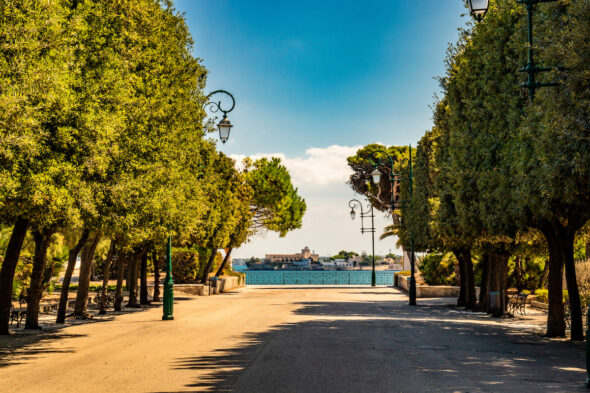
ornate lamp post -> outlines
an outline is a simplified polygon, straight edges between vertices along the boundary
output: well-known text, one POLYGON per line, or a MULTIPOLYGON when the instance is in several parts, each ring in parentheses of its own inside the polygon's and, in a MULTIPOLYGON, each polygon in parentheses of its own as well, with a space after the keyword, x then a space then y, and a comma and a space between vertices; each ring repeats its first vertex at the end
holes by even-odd
MULTIPOLYGON (((392 187, 391 200, 391 212, 393 213, 396 208, 404 208, 411 204, 412 200, 413 184, 412 153, 411 144, 409 147, 409 159, 404 158, 402 162, 402 170, 399 172, 395 172, 394 165, 394 161, 390 154, 384 150, 378 150, 372 153, 370 161, 374 168, 371 174, 372 179, 375 185, 379 185, 381 180, 381 174, 380 167, 387 167, 389 172, 389 176, 388 180, 392 187), (398 191, 401 181, 408 181, 409 185, 409 198, 405 200, 399 200, 399 193, 398 191), (386 159, 376 157, 379 153, 385 155, 386 159)), ((410 237, 410 258, 411 272, 409 294, 409 305, 416 305, 416 291, 415 268, 414 240, 412 234, 410 237)))
MULTIPOLYGON (((231 129, 233 126, 227 117, 227 113, 231 112, 235 106, 235 100, 232 94, 224 90, 217 90, 207 94, 207 102, 205 106, 209 107, 211 112, 215 113, 219 111, 223 113, 223 118, 218 124, 220 140, 225 144, 229 137, 231 129), (221 101, 213 101, 209 99, 216 94, 223 94, 228 96, 231 100, 231 106, 225 110, 221 101)), ((168 241, 166 259, 166 275, 164 285, 163 313, 162 320, 173 320, 173 303, 174 299, 171 258, 171 236, 169 236, 168 241)))
POLYGON ((169 236, 168 240, 166 256, 166 275, 164 285, 163 313, 162 320, 174 320, 173 311, 173 283, 171 269, 172 271, 171 260, 171 236, 169 236))
MULTIPOLYGON (((528 73, 528 80, 520 86, 528 89, 530 101, 533 101, 536 90, 541 87, 552 86, 558 86, 560 83, 550 82, 537 82, 535 77, 537 73, 553 70, 551 67, 538 67, 534 61, 533 38, 533 19, 534 5, 541 3, 554 2, 558 0, 519 0, 518 2, 526 5, 527 13, 528 37, 528 60, 526 65, 518 71, 528 73)), ((479 23, 483 18, 489 6, 489 0, 468 0, 470 13, 479 23)), ((563 67, 558 66, 557 70, 563 70, 563 67)))
POLYGON ((235 106, 235 100, 232 94, 224 90, 216 90, 207 95, 208 101, 206 105, 210 108, 210 111, 214 113, 219 111, 223 113, 223 118, 218 124, 218 128, 219 132, 220 140, 225 144, 229 137, 231 129, 233 126, 227 117, 227 113, 231 112, 235 106), (231 106, 227 109, 223 109, 221 100, 217 102, 209 100, 215 94, 223 94, 229 96, 231 100, 231 106))
POLYGON ((356 199, 349 200, 349 206, 351 209, 350 214, 352 219, 354 220, 356 216, 355 208, 360 208, 361 226, 361 233, 370 232, 372 235, 372 267, 371 282, 371 286, 376 286, 375 260, 374 241, 375 228, 374 225, 374 214, 373 207, 370 203, 367 211, 363 210, 362 203, 356 199), (364 217, 371 217, 371 227, 364 227, 364 217))

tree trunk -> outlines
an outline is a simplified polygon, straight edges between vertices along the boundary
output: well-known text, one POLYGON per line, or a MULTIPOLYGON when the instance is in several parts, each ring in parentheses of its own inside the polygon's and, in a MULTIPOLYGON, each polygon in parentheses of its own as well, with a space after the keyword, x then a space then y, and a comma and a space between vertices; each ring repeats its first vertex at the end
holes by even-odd
POLYGON ((85 229, 82 232, 81 236, 74 248, 69 250, 67 267, 64 275, 57 314, 56 323, 65 323, 65 321, 67 306, 69 290, 71 279, 75 266, 78 255, 88 240, 89 230, 85 229))
POLYGON ((521 293, 523 289, 523 276, 522 272, 523 270, 522 265, 522 261, 520 256, 517 256, 515 262, 515 267, 514 271, 515 283, 518 293, 521 293))
POLYGON ((496 248, 490 254, 491 258, 490 263, 492 264, 490 273, 489 292, 495 296, 495 304, 489 306, 488 313, 492 314, 493 317, 500 317, 504 315, 506 308, 506 295, 507 273, 508 260, 511 255, 504 249, 496 248))
POLYGON ((541 278, 539 283, 537 287, 540 288, 546 288, 548 287, 549 267, 549 263, 550 262, 546 261, 541 278))
POLYGON ((155 302, 160 301, 160 288, 159 283, 160 277, 159 264, 159 260, 158 260, 156 251, 152 251, 152 260, 154 268, 154 282, 153 301, 155 302))
POLYGON ((475 279, 473 267, 473 263, 471 257, 471 250, 468 248, 464 248, 460 250, 459 255, 463 262, 463 266, 465 278, 465 307, 472 310, 477 307, 477 303, 475 283, 475 279))
POLYGON ((482 277, 480 287, 479 305, 478 306, 479 310, 487 312, 489 307, 489 293, 490 272, 491 268, 490 257, 488 253, 484 252, 482 255, 481 267, 482 271, 482 277))
POLYGON ((42 231, 34 231, 33 235, 35 243, 35 254, 33 260, 33 266, 28 294, 27 305, 27 313, 25 329, 41 329, 38 324, 39 306, 43 293, 43 288, 42 284, 43 277, 43 273, 45 269, 47 256, 47 250, 51 242, 54 231, 46 229, 42 231))
POLYGON ((103 270, 103 281, 99 303, 99 314, 106 314, 106 310, 107 304, 106 300, 108 292, 109 279, 112 261, 115 255, 116 247, 116 243, 113 239, 111 241, 109 249, 103 270))
POLYGON ((87 312, 86 314, 88 299, 90 282, 92 270, 92 266, 94 262, 94 254, 100 239, 100 235, 98 232, 82 249, 80 274, 76 298, 73 316, 80 318, 87 318, 87 312))
POLYGON ((126 307, 139 307, 137 299, 137 280, 139 264, 140 255, 138 251, 135 251, 132 255, 129 266, 128 282, 128 286, 129 296, 128 303, 126 307))
POLYGON ((206 284, 216 255, 217 253, 217 249, 213 248, 209 259, 207 264, 204 269, 201 282, 204 284, 206 284))
POLYGON ((117 260, 117 283, 114 304, 114 311, 121 311, 121 305, 123 300, 122 291, 124 275, 124 271, 125 261, 127 258, 127 254, 120 251, 117 260))
POLYGON ((5 335, 9 333, 10 310, 12 303, 12 294, 14 277, 23 243, 28 229, 28 221, 19 218, 15 223, 13 229, 6 251, 0 272, 0 334, 5 335))
POLYGON ((466 306, 466 297, 467 293, 466 288, 466 271, 464 261, 461 254, 461 250, 457 249, 458 250, 452 250, 458 262, 459 267, 460 283, 460 290, 459 295, 457 301, 457 306, 464 307, 466 306))
POLYGON ((563 287, 562 283, 563 277, 563 270, 565 258, 563 254, 565 248, 563 242, 564 234, 559 234, 559 228, 546 224, 541 228, 546 238, 548 244, 549 256, 548 291, 548 304, 547 327, 546 337, 564 337, 566 327, 563 300, 563 287))
POLYGON ((150 302, 148 298, 147 275, 148 274, 147 269, 147 264, 148 256, 146 251, 140 257, 141 262, 140 279, 140 304, 149 306, 150 302))
POLYGON ((573 249, 574 237, 572 234, 571 241, 567 244, 572 246, 567 250, 565 266, 566 285, 567 283, 569 301, 571 329, 570 328, 571 340, 582 341, 584 340, 582 311, 578 285, 576 278, 575 264, 573 256, 573 249))
POLYGON ((233 247, 229 247, 226 251, 226 254, 223 261, 221 265, 217 271, 215 275, 215 277, 220 277, 226 265, 229 260, 233 247))

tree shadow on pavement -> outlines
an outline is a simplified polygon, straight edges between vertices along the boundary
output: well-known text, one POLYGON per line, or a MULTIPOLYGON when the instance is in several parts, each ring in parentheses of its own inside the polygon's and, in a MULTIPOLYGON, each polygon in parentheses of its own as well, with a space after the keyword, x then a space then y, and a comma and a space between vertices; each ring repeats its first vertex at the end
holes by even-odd
POLYGON ((301 303, 295 314, 309 316, 311 320, 279 325, 264 332, 243 334, 241 346, 219 349, 212 354, 180 358, 172 366, 173 370, 195 370, 195 380, 185 387, 191 390, 225 392, 460 392, 566 392, 583 391, 584 372, 584 353, 582 347, 567 342, 544 339, 503 326, 465 316, 440 306, 407 307, 393 301, 378 302, 317 302, 301 303))
POLYGON ((50 348, 44 347, 55 341, 68 338, 83 337, 87 335, 75 334, 68 334, 58 330, 50 331, 25 331, 12 334, 9 336, 0 336, 0 367, 5 367, 20 364, 25 362, 30 358, 41 354, 60 353, 73 353, 75 349, 66 347, 54 348, 50 348))

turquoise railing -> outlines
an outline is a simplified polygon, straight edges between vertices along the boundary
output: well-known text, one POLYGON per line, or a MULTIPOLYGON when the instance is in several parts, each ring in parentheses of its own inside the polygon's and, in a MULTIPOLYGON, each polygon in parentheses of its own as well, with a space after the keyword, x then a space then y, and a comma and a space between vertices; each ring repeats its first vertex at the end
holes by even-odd
MULTIPOLYGON (((371 271, 281 271, 247 270, 242 272, 246 274, 246 284, 249 285, 371 285, 371 271)), ((376 271, 376 284, 392 286, 395 271, 376 271)))

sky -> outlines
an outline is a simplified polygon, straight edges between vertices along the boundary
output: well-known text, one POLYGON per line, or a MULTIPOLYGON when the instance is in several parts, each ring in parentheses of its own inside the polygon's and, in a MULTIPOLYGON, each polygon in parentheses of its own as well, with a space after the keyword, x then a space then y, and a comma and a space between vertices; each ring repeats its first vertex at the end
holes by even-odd
MULTIPOLYGON (((257 237, 231 254, 236 258, 262 257, 267 253, 294 253, 306 246, 322 255, 333 255, 342 249, 371 253, 371 234, 361 235, 359 220, 351 221, 347 202, 353 198, 363 199, 345 184, 350 172, 345 160, 360 147, 370 143, 413 146, 432 125, 432 106, 435 96, 440 90, 436 77, 444 75, 444 58, 449 44, 457 40, 459 27, 464 26, 467 20, 462 0, 390 0, 386 1, 308 0, 175 0, 177 10, 183 12, 194 40, 194 53, 208 70, 207 90, 226 89, 236 98, 236 107, 228 116, 234 126, 229 141, 217 148, 238 160, 246 156, 279 156, 290 171, 293 183, 306 200, 307 208, 302 227, 281 238, 272 233, 257 237)), ((378 241, 378 235, 390 220, 377 213, 375 254, 397 253, 394 238, 378 241)))

